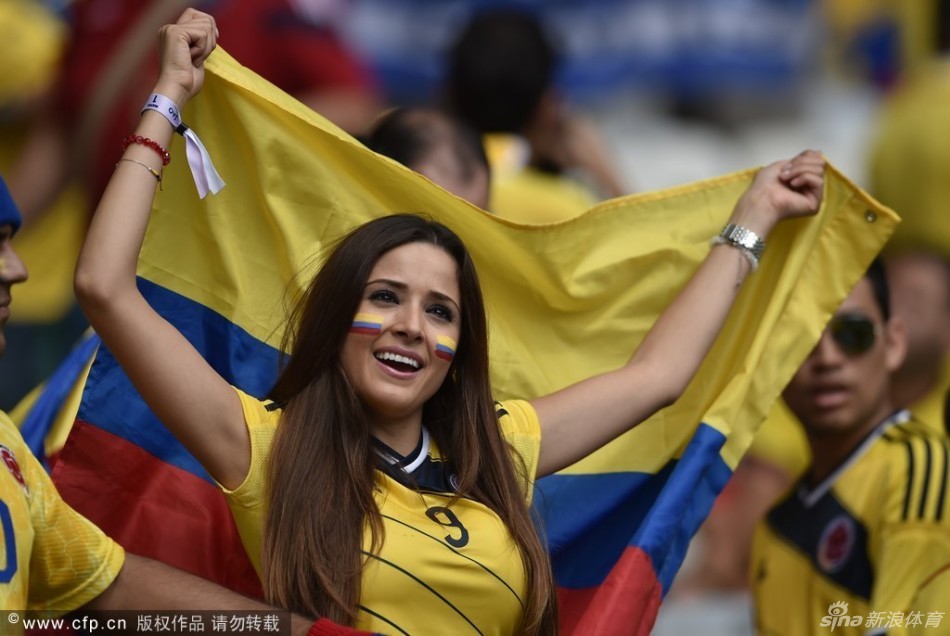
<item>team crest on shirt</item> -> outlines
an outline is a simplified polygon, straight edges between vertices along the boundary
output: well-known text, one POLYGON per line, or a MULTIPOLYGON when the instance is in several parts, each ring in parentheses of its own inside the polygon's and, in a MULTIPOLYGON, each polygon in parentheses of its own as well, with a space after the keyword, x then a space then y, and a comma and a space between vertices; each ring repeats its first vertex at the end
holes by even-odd
POLYGON ((29 491, 21 470, 14 454, 10 449, 0 444, 0 459, 14 478, 23 488, 28 494, 29 491))
POLYGON ((817 550, 818 563, 824 572, 833 573, 839 570, 848 559, 855 544, 856 536, 856 530, 854 522, 849 516, 843 514, 835 517, 827 524, 821 534, 817 550))

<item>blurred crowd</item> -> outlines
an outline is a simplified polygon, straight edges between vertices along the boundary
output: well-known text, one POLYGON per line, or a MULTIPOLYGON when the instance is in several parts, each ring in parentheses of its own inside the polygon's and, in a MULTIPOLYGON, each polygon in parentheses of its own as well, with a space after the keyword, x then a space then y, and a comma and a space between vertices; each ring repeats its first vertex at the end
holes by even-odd
MULTIPOLYGON (((72 272, 89 216, 115 166, 120 138, 134 126, 129 117, 154 76, 151 34, 191 4, 214 15, 224 34, 219 44, 233 57, 375 149, 416 169, 447 189, 500 216, 523 223, 549 223, 573 217, 601 200, 665 185, 628 169, 638 162, 663 164, 665 157, 638 157, 638 131, 634 124, 605 121, 598 112, 622 119, 632 95, 666 123, 668 153, 682 161, 682 140, 699 126, 713 131, 724 146, 750 130, 787 127, 809 116, 846 121, 849 115, 805 108, 817 86, 842 86, 872 100, 872 109, 855 141, 859 184, 905 219, 885 252, 893 312, 907 324, 907 359, 892 376, 891 397, 938 433, 947 434, 947 400, 950 378, 950 178, 950 1, 816 0, 784 4, 801 13, 800 32, 790 34, 791 67, 757 68, 748 81, 723 86, 698 84, 704 61, 692 55, 679 58, 688 87, 664 85, 647 73, 603 72, 598 85, 580 80, 598 59, 578 60, 572 45, 591 41, 565 31, 564 20, 546 20, 547 2, 528 2, 530 18, 506 12, 478 15, 475 2, 455 2, 451 20, 431 3, 390 0, 164 0, 4 0, 0 8, 0 168, 23 215, 23 228, 13 241, 30 272, 30 280, 18 287, 7 332, 7 354, 0 362, 0 410, 11 410, 52 372, 88 327, 72 296, 72 272), (402 81, 398 65, 373 38, 385 29, 366 12, 387 10, 412 16, 416 33, 425 32, 428 14, 438 38, 416 38, 437 81, 433 87, 402 81)), ((719 594, 748 594, 752 530, 774 502, 803 474, 811 460, 806 436, 790 410, 778 403, 695 540, 669 600, 677 602, 719 594)), ((738 37, 756 26, 747 19, 784 3, 754 0, 719 2, 681 2, 681 20, 713 20, 719 38, 738 37)), ((644 19, 664 15, 663 0, 629 2, 644 19)), ((598 2, 551 2, 562 13, 598 10, 598 2)), ((413 39, 385 32, 391 51, 411 49, 413 39)), ((655 37, 654 50, 663 50, 663 30, 638 32, 637 38, 655 37)), ((756 164, 756 156, 737 166, 725 161, 716 174, 756 164)), ((599 11, 609 15, 619 3, 605 1, 599 11)), ((681 36, 668 39, 685 47, 681 36)))

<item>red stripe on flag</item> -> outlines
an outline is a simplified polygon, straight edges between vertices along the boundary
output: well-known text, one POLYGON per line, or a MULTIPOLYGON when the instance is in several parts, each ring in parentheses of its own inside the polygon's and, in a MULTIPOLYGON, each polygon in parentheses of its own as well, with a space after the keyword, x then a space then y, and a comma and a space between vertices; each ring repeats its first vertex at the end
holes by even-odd
POLYGON ((128 441, 81 420, 77 420, 53 470, 53 480, 64 499, 74 508, 95 523, 130 552, 164 562, 220 584, 248 596, 263 598, 261 585, 241 543, 223 493, 203 479, 160 460, 128 441))
POLYGON ((638 547, 627 547, 601 586, 582 589, 559 588, 558 593, 560 604, 560 633, 564 635, 589 636, 648 636, 655 623, 662 599, 662 587, 655 574, 649 556, 638 547))

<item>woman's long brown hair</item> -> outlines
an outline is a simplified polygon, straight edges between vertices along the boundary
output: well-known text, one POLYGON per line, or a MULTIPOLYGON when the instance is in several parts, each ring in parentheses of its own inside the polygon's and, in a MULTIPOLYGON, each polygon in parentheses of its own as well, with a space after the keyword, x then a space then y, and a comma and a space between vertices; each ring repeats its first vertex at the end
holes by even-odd
POLYGON ((439 449, 449 457, 458 473, 458 494, 479 501, 497 513, 519 546, 527 577, 523 634, 557 633, 556 593, 548 555, 535 529, 523 493, 529 479, 522 464, 517 465, 499 429, 490 388, 486 317, 483 299, 473 264, 460 239, 443 225, 412 215, 395 215, 371 221, 351 232, 337 245, 292 316, 283 350, 292 352, 269 397, 285 407, 269 459, 269 507, 266 518, 262 558, 264 586, 269 601, 296 612, 353 625, 359 609, 364 529, 370 530, 374 553, 383 541, 382 519, 373 495, 376 462, 368 420, 341 367, 340 354, 367 281, 379 257, 394 248, 414 242, 427 242, 447 251, 458 264, 462 314, 461 333, 451 372, 424 409, 423 420, 439 449))

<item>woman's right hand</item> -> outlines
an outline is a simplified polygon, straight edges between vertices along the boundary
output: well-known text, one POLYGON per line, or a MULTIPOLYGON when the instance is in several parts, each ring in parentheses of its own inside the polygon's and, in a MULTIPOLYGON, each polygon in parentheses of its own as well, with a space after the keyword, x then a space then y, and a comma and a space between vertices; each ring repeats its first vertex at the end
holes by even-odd
POLYGON ((218 31, 213 17, 205 13, 190 8, 185 10, 175 23, 162 26, 159 32, 160 75, 154 91, 172 99, 179 107, 183 107, 188 100, 200 91, 204 80, 204 62, 216 45, 218 31))

